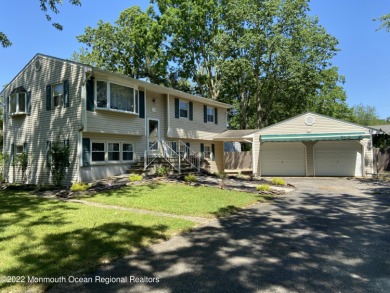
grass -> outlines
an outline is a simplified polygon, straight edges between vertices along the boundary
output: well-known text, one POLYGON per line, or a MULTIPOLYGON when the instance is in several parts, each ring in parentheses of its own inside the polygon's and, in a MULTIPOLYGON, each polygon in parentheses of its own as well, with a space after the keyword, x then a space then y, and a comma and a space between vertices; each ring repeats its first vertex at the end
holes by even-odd
MULTIPOLYGON (((115 210, 101 208, 40 198, 16 191, 0 191, 0 276, 25 276, 54 277, 71 275, 82 270, 91 269, 102 263, 127 254, 142 246, 167 238, 178 231, 187 230, 194 226, 193 222, 184 220, 150 215, 144 215, 115 210)), ((39 287, 33 287, 20 284, 0 283, 0 291, 12 292, 39 291, 45 289, 46 285, 33 285, 39 287)))
POLYGON ((224 215, 226 208, 241 207, 247 206, 261 200, 262 198, 253 194, 235 191, 224 190, 211 187, 205 187, 201 186, 197 187, 190 186, 183 184, 169 184, 156 183, 152 184, 146 184, 108 191, 89 197, 82 197, 83 200, 100 203, 125 207, 137 208, 164 212, 182 215, 209 217, 224 215))

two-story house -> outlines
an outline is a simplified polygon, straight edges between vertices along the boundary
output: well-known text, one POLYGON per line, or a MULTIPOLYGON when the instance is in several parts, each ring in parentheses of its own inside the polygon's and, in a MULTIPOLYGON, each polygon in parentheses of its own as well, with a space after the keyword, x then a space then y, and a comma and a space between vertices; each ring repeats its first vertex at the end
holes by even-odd
POLYGON ((29 154, 28 183, 37 184, 49 183, 51 179, 47 164, 50 159, 50 148, 54 142, 62 142, 70 147, 70 164, 67 174, 66 183, 81 181, 87 181, 123 173, 136 161, 143 160, 146 169, 158 154, 170 160, 173 168, 180 170, 180 161, 186 160, 198 168, 199 160, 206 161, 210 172, 223 172, 223 141, 213 141, 214 136, 226 130, 227 126, 227 111, 230 105, 204 98, 99 69, 86 65, 41 54, 37 54, 2 91, 5 106, 4 113, 4 152, 9 158, 4 169, 8 182, 19 182, 21 175, 18 166, 13 163, 18 154, 25 152, 29 154))

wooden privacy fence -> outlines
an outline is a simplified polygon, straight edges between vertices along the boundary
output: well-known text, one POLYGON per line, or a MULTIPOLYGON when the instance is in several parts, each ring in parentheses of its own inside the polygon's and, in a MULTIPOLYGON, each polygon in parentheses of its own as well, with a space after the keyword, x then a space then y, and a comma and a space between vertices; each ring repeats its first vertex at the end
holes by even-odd
POLYGON ((374 170, 378 171, 375 173, 378 173, 382 171, 390 171, 390 148, 385 149, 387 150, 382 150, 378 148, 374 148, 373 150, 374 154, 374 170))
POLYGON ((251 151, 247 151, 245 152, 226 152, 224 153, 225 157, 225 169, 228 170, 238 170, 236 171, 245 170, 250 170, 252 167, 252 153, 251 151))

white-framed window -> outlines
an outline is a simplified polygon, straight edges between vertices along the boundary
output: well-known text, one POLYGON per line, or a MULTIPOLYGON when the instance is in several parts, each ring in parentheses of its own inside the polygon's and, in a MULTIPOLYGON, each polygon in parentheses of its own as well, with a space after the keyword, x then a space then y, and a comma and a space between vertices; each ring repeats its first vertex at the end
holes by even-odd
POLYGON ((105 160, 105 142, 98 142, 92 141, 91 144, 91 150, 92 162, 104 162, 105 160))
POLYGON ((9 105, 10 113, 11 114, 26 113, 27 95, 27 93, 25 92, 18 92, 20 93, 15 93, 10 95, 9 105))
POLYGON ((109 163, 133 161, 134 155, 134 144, 127 142, 103 141, 91 141, 91 162, 96 164, 103 163, 109 163))
POLYGON ((210 159, 211 157, 211 146, 209 145, 205 145, 204 148, 204 158, 210 159))
POLYGON ((52 89, 51 94, 52 92, 51 100, 51 104, 53 109, 61 105, 63 100, 64 92, 64 88, 63 83, 52 84, 52 89))
POLYGON ((123 143, 122 146, 122 160, 125 161, 132 161, 134 156, 133 149, 133 145, 129 143, 123 143))
POLYGON ((180 112, 179 116, 181 117, 188 118, 188 102, 182 101, 180 101, 179 104, 179 114, 180 112))
POLYGON ((207 108, 207 121, 210 122, 214 122, 214 108, 208 107, 207 108))
POLYGON ((95 93, 96 109, 104 109, 129 113, 138 114, 139 112, 139 95, 138 90, 133 88, 113 83, 108 81, 96 80, 95 83, 95 93))
POLYGON ((109 142, 108 145, 108 161, 119 161, 120 159, 120 143, 116 143, 109 142))

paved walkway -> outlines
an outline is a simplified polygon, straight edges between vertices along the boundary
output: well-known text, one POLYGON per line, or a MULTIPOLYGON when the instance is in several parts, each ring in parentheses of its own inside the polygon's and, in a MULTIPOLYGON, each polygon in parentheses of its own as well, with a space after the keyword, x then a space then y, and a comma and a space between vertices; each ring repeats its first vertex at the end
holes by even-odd
POLYGON ((184 235, 178 235, 165 242, 146 248, 138 253, 100 267, 90 276, 94 282, 71 284, 64 284, 54 287, 50 292, 241 292, 390 292, 390 184, 353 179, 325 178, 306 178, 296 179, 292 178, 287 181, 297 186, 297 190, 277 198, 270 204, 259 204, 243 210, 229 217, 213 220, 184 235), (95 280, 100 277, 105 277, 106 284, 95 280), (114 277, 123 277, 123 283, 115 281, 114 277), (130 276, 140 278, 130 283, 130 276))

